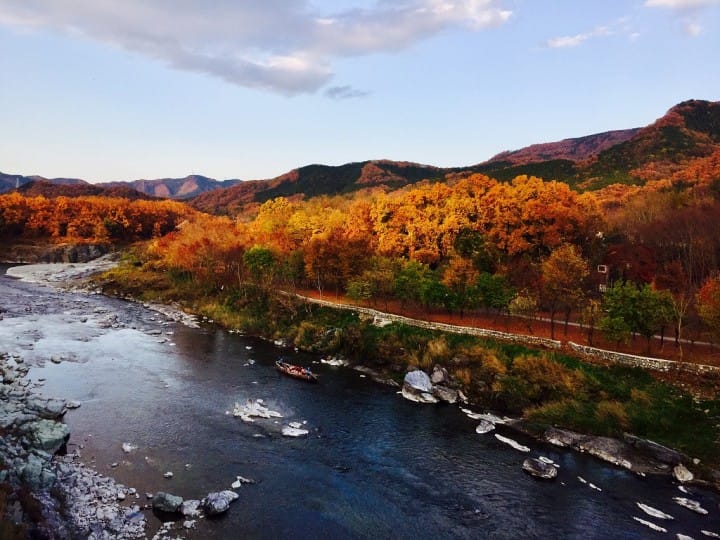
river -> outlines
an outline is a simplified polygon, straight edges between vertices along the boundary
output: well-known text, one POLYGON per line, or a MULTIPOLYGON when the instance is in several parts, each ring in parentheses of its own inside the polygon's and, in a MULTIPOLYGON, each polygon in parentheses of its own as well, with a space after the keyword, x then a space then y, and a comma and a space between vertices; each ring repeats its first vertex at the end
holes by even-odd
MULTIPOLYGON (((4 277, 0 279, 0 306, 5 312, 0 324, 0 350, 21 355, 32 367, 29 377, 44 384, 44 395, 79 401, 83 405, 64 416, 72 432, 68 451, 80 450, 84 462, 138 491, 144 504, 144 492, 166 491, 191 499, 226 488, 240 475, 257 481, 239 488, 240 497, 222 517, 200 521, 193 530, 183 533, 186 538, 336 538, 556 538, 649 538, 665 536, 634 520, 633 516, 656 523, 671 532, 705 539, 702 530, 720 533, 719 497, 715 493, 691 487, 692 497, 711 513, 704 517, 674 503, 672 497, 685 496, 669 478, 640 477, 585 456, 499 431, 531 447, 533 456, 545 455, 560 465, 556 482, 537 481, 520 470, 525 455, 499 442, 492 434, 477 435, 476 423, 454 406, 419 405, 405 400, 392 388, 376 383, 355 370, 318 364, 318 357, 279 348, 267 342, 226 332, 209 323, 193 329, 137 304, 85 293, 65 292, 4 277), (258 398, 284 418, 246 423, 228 414, 235 403, 258 398), (294 363, 310 365, 321 378, 317 386, 288 378, 273 369, 279 354, 294 363), (311 434, 302 438, 284 438, 279 431, 289 422, 304 422, 311 434), (638 501, 672 515, 674 520, 659 520, 642 513, 638 501), (138 447, 128 454, 122 451, 124 441, 138 447)), ((146 511, 152 527, 158 528, 159 520, 146 511)))

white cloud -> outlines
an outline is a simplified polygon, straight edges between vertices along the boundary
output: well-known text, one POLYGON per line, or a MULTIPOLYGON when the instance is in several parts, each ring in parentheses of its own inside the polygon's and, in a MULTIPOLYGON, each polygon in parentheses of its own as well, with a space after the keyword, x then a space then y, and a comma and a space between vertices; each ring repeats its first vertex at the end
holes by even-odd
POLYGON ((567 36, 563 36, 551 38, 546 41, 546 46, 550 48, 557 48, 576 47, 588 40, 594 38, 611 35, 612 31, 606 26, 600 26, 588 32, 567 36))
POLYGON ((720 0, 646 0, 644 5, 647 7, 652 7, 669 8, 678 13, 685 33, 691 37, 698 37, 703 31, 703 27, 697 20, 702 10, 714 6, 720 6, 720 0))
POLYGON ((685 27, 685 31, 689 36, 694 37, 699 36, 702 32, 702 27, 699 23, 695 22, 688 22, 685 27))
MULTIPOLYGON (((157 59, 174 68, 208 74, 245 87, 265 89, 289 95, 316 91, 333 80, 333 64, 343 57, 397 51, 449 29, 464 28, 474 31, 503 24, 513 13, 500 7, 501 0, 378 0, 372 7, 349 9, 330 14, 316 12, 309 0, 204 0, 63 0, 1 0, 0 5, 0 24, 26 28, 45 28, 93 39, 157 59)), ((354 97, 355 89, 339 86, 343 91, 335 94, 354 97)))
POLYGON ((703 7, 714 5, 720 5, 720 0, 646 0, 644 5, 648 7, 664 7, 678 9, 685 9, 703 7))

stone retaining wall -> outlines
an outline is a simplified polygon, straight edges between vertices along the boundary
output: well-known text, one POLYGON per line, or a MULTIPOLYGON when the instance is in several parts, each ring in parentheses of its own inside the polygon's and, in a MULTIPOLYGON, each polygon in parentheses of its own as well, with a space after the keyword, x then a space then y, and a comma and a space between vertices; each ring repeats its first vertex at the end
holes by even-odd
POLYGON ((720 375, 720 367, 680 362, 669 360, 634 355, 600 349, 578 344, 569 341, 567 344, 572 351, 581 355, 595 358, 607 361, 612 363, 652 370, 665 372, 674 371, 684 371, 699 374, 716 374, 720 375))
POLYGON ((380 325, 391 322, 395 322, 426 329, 465 334, 494 339, 523 345, 555 349, 559 349, 563 346, 561 341, 541 337, 507 333, 494 330, 446 324, 414 319, 399 315, 391 314, 364 307, 343 305, 328 301, 306 297, 302 297, 308 301, 333 308, 349 309, 373 319, 374 323, 380 325))
MULTIPOLYGON (((306 301, 333 308, 349 309, 373 319, 374 324, 381 325, 395 322, 426 329, 471 335, 524 345, 540 347, 558 350, 562 348, 563 342, 540 337, 508 333, 482 328, 460 326, 414 319, 398 315, 381 312, 370 308, 338 304, 333 302, 307 297, 303 297, 306 301)), ((571 342, 567 342, 567 347, 573 352, 582 356, 594 358, 617 364, 657 371, 667 372, 672 371, 683 371, 699 374, 714 374, 720 376, 720 367, 682 362, 634 355, 600 349, 571 342)))

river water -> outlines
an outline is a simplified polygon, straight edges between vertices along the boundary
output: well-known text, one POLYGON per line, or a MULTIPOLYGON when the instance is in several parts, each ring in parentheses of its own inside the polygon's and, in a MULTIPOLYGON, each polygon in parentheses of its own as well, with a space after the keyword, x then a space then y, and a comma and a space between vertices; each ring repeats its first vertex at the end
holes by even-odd
MULTIPOLYGON (((0 281, 0 307, 6 311, 0 323, 0 350, 22 355, 32 366, 30 378, 43 381, 45 395, 79 401, 82 406, 64 417, 72 432, 68 451, 80 450, 83 461, 142 493, 163 490, 191 499, 229 487, 239 474, 257 481, 238 490, 240 497, 220 519, 203 520, 184 537, 229 539, 242 538, 509 538, 650 538, 682 534, 704 539, 703 530, 720 533, 720 499, 716 494, 692 487, 692 497, 711 513, 704 517, 678 505, 671 498, 683 495, 669 478, 643 478, 578 453, 565 451, 505 432, 532 449, 531 456, 545 455, 560 465, 558 480, 547 484, 520 471, 525 455, 486 435, 475 434, 475 424, 454 406, 420 405, 406 401, 392 388, 375 383, 355 370, 316 364, 317 357, 279 348, 264 341, 228 333, 210 324, 192 329, 136 304, 88 294, 64 292, 3 277, 0 281), (235 403, 258 398, 284 418, 246 423, 228 414, 235 403), (296 364, 311 365, 321 381, 315 386, 280 375, 273 367, 279 355, 296 364), (305 422, 310 434, 303 438, 284 438, 279 431, 289 422, 305 422), (658 520, 643 513, 638 501, 674 516, 674 520, 658 520), (669 534, 658 533, 633 519, 633 515, 667 528, 669 534), (120 445, 127 441, 138 448, 125 454, 120 445), (63 359, 59 364, 48 361, 52 355, 63 359), (578 477, 603 489, 596 491, 578 477)), ((153 528, 160 522, 148 512, 153 528)))

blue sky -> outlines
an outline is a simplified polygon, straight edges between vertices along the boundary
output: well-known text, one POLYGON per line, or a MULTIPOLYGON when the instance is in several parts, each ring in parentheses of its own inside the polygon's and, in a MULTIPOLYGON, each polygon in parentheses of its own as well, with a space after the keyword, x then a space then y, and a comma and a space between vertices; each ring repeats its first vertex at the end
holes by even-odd
POLYGON ((383 158, 458 167, 481 162, 501 151, 609 130, 647 125, 679 101, 692 98, 720 100, 720 0, 355 0, 0 0, 0 172, 103 181, 183 176, 195 173, 217 178, 266 179, 309 163, 335 164, 383 158))

